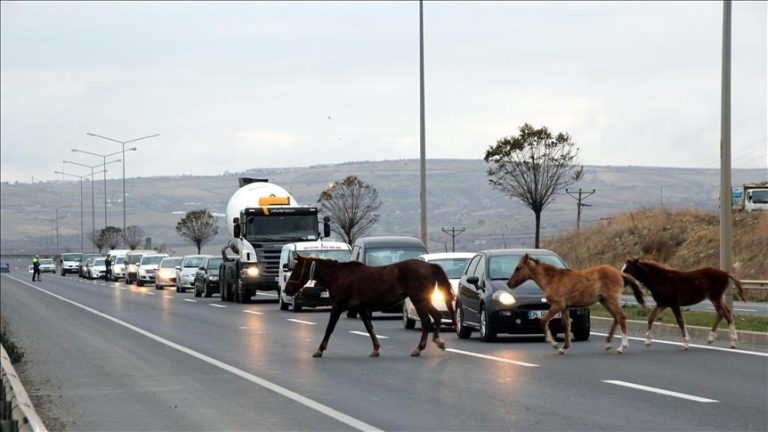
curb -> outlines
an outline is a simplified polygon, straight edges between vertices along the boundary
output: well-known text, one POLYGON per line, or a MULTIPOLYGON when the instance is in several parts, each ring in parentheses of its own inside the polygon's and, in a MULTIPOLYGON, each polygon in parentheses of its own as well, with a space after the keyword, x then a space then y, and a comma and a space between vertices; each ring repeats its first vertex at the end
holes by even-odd
MULTIPOLYGON (((768 346, 768 333, 737 330, 737 335, 740 343, 743 343, 765 347, 768 346)), ((682 333, 677 325, 656 322, 653 326, 653 333, 654 339, 661 336, 682 339, 682 333)), ((692 342, 696 341, 706 343, 708 338, 710 328, 697 326, 685 325, 692 342)), ((640 337, 644 337, 647 329, 647 322, 643 321, 627 320, 627 330, 630 335, 640 337)), ((606 332, 609 328, 614 319, 591 316, 591 323, 592 327, 605 328, 606 332)), ((729 341, 729 334, 727 329, 718 329, 718 341, 729 341)), ((617 335, 621 331, 617 329, 617 335)))

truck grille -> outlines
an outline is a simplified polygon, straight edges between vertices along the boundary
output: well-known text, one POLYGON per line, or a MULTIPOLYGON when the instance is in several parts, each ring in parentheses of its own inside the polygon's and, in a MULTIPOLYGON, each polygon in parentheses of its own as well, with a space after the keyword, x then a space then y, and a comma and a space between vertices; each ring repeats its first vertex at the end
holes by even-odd
POLYGON ((260 269, 262 276, 273 277, 277 277, 279 273, 279 264, 281 249, 282 248, 266 247, 262 249, 256 249, 257 256, 260 269))

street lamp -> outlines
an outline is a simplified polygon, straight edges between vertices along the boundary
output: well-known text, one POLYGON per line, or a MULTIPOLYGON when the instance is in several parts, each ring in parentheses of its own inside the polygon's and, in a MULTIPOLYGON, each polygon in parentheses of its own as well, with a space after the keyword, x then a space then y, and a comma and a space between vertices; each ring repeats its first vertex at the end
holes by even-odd
POLYGON ((97 173, 88 174, 84 175, 78 175, 70 173, 59 171, 54 171, 54 173, 77 178, 80 180, 80 187, 81 197, 80 201, 81 219, 81 245, 80 252, 82 253, 84 252, 83 229, 83 178, 90 176, 97 173))
MULTIPOLYGON (((104 222, 105 229, 108 225, 107 210, 107 199, 106 176, 106 164, 108 163, 105 158, 121 153, 120 151, 107 154, 100 154, 84 150, 72 148, 72 152, 78 152, 92 155, 102 157, 103 161, 102 166, 105 171, 104 174, 104 201, 105 223, 104 222)), ((138 149, 136 147, 132 147, 134 148, 126 149, 126 151, 135 151, 138 149)))
MULTIPOLYGON (((95 197, 94 176, 95 172, 94 171, 95 168, 100 166, 99 164, 91 166, 92 165, 87 165, 72 161, 64 160, 63 159, 63 163, 67 163, 76 165, 91 169, 91 175, 92 197, 92 233, 95 233, 95 197)), ((109 163, 115 162, 119 162, 120 159, 108 162, 109 163)), ((106 174, 106 170, 102 170, 106 174)))
POLYGON ((122 176, 123 190, 123 195, 122 199, 123 207, 123 236, 124 244, 126 241, 126 204, 125 181, 125 144, 141 140, 156 137, 160 134, 156 134, 130 140, 122 141, 88 132, 87 131, 87 135, 100 138, 114 142, 122 144, 122 158, 123 172, 122 176))

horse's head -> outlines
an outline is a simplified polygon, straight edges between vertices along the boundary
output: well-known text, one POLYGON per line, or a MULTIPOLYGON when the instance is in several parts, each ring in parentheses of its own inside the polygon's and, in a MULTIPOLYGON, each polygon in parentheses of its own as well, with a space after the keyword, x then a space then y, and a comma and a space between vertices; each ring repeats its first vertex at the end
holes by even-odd
POLYGON ((307 283, 313 276, 315 264, 313 258, 304 257, 293 251, 290 260, 293 265, 291 266, 292 270, 290 277, 286 282, 284 292, 289 296, 295 296, 307 283))
POLYGON ((518 263, 514 271, 508 280, 507 285, 510 289, 514 289, 523 283, 533 278, 532 267, 536 265, 538 262, 528 254, 525 254, 518 263))
POLYGON ((625 273, 635 278, 637 278, 642 271, 640 267, 640 263, 639 259, 627 259, 624 265, 621 270, 622 273, 625 273))

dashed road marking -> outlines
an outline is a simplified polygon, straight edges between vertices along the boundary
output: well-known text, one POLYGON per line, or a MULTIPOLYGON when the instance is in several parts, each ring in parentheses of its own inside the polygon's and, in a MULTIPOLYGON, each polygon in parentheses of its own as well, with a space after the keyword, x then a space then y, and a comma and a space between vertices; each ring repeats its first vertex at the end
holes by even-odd
POLYGON ((221 308, 226 308, 227 306, 219 304, 214 303, 210 303, 212 304, 209 304, 209 306, 221 308))
POLYGON ((198 300, 190 299, 184 299, 184 301, 189 302, 191 302, 196 303, 197 301, 198 300))
POLYGON ((170 299, 174 298, 174 296, 168 295, 164 295, 164 298, 168 298, 170 299))
POLYGON ((311 325, 315 325, 317 323, 312 322, 295 319, 288 319, 286 320, 290 321, 303 324, 311 325))
MULTIPOLYGON (((742 350, 729 348, 725 348, 713 346, 693 344, 689 344, 689 347, 696 348, 720 351, 742 354, 753 355, 759 356, 768 357, 768 353, 762 352, 742 350)), ((665 341, 666 340, 653 339, 653 343, 674 345, 678 346, 682 346, 683 344, 679 342, 665 341)), ((628 339, 641 341, 645 341, 645 338, 628 336, 628 339)), ((607 336, 607 333, 591 332, 591 334, 602 336, 607 336)))
POLYGON ((263 313, 258 311, 246 309, 242 312, 253 314, 256 315, 263 315, 263 313))
POLYGON ((704 403, 716 403, 720 401, 683 393, 652 387, 616 380, 602 380, 602 382, 616 385, 631 388, 678 398, 704 403))
POLYGON ((481 358, 496 361, 527 367, 538 367, 541 365, 519 361, 498 357, 466 351, 450 348, 446 348, 446 351, 451 352, 458 354, 481 358))
MULTIPOLYGON (((360 335, 368 337, 369 335, 368 333, 360 331, 349 331, 349 333, 360 335)), ((382 339, 387 339, 390 337, 376 334, 377 338, 382 339)))

